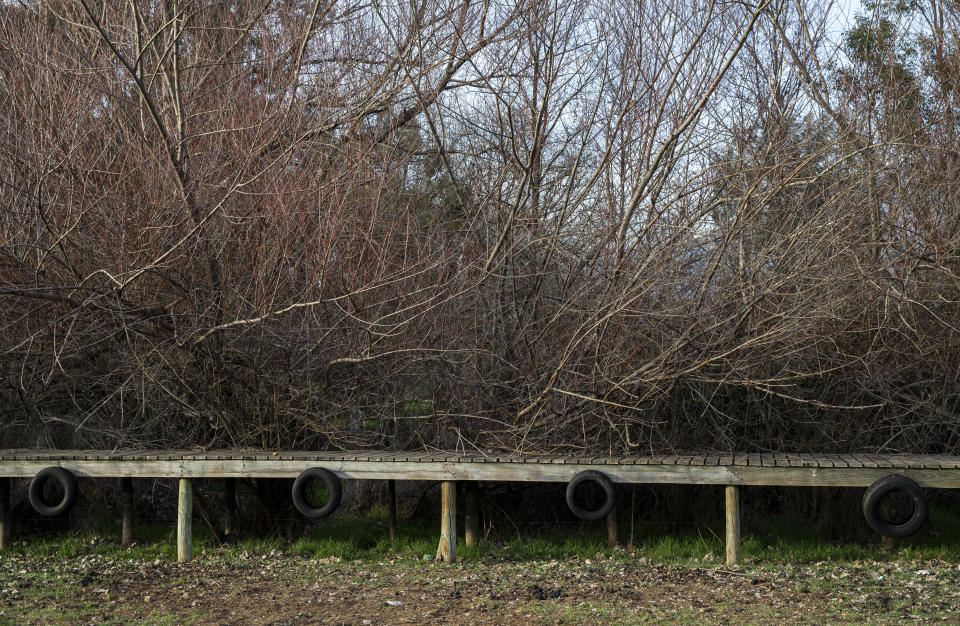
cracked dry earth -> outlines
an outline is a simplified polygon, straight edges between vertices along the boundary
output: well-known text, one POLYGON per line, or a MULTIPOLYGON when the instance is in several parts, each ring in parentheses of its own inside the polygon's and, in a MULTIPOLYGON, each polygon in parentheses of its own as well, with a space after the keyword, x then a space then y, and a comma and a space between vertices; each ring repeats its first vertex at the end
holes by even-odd
POLYGON ((873 562, 794 564, 762 563, 733 568, 712 564, 700 566, 668 565, 627 557, 580 560, 443 564, 406 557, 383 561, 345 561, 274 553, 267 555, 203 555, 192 563, 146 562, 96 555, 68 558, 9 555, 0 557, 0 624, 151 623, 273 624, 393 624, 416 623, 472 624, 685 623, 824 623, 863 622, 960 622, 960 565, 942 562, 873 562))

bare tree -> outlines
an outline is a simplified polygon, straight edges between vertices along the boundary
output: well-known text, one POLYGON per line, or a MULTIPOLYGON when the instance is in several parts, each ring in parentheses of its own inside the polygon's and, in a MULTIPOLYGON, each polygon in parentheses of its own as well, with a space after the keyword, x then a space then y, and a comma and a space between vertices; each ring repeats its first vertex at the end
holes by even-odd
POLYGON ((48 0, 0 5, 0 303, 3 337, 0 367, 0 437, 5 445, 140 446, 383 447, 627 452, 698 448, 954 450, 957 259, 955 9, 939 0, 913 8, 869 5, 842 35, 831 27, 831 7, 802 0, 621 2, 421 3, 253 2, 241 6, 48 0))

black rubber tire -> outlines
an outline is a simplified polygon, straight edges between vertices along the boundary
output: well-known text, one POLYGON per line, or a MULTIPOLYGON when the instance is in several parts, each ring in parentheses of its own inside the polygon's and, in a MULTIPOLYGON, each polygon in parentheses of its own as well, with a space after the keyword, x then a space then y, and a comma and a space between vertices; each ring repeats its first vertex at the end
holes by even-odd
POLYGON ((342 488, 338 477, 331 471, 321 467, 313 467, 302 472, 296 479, 292 488, 292 496, 295 507, 307 518, 316 519, 325 517, 333 513, 340 506, 342 495, 342 488), (321 507, 314 507, 306 499, 306 489, 312 480, 320 480, 327 486, 329 498, 325 505, 321 507))
POLYGON ((595 470, 588 470, 579 473, 569 482, 566 491, 566 501, 571 511, 579 518, 585 520, 598 520, 604 518, 612 511, 616 501, 616 493, 613 483, 607 475, 595 470), (594 510, 584 508, 576 500, 576 491, 578 486, 585 482, 595 482, 604 490, 606 498, 602 506, 594 510))
POLYGON ((911 479, 897 475, 890 475, 876 481, 865 492, 862 502, 862 509, 867 522, 874 530, 882 535, 895 538, 909 537, 919 531, 926 522, 929 515, 929 503, 921 487, 911 479), (913 502, 913 512, 909 520, 901 524, 893 524, 884 519, 880 514, 879 508, 883 497, 893 491, 901 491, 909 495, 913 502))
POLYGON ((78 485, 75 475, 65 468, 55 466, 42 469, 32 479, 29 490, 29 501, 37 513, 45 517, 56 517, 64 514, 72 508, 76 501, 78 493, 78 485), (46 484, 51 480, 57 481, 64 492, 60 502, 53 504, 49 504, 44 500, 43 491, 46 484))

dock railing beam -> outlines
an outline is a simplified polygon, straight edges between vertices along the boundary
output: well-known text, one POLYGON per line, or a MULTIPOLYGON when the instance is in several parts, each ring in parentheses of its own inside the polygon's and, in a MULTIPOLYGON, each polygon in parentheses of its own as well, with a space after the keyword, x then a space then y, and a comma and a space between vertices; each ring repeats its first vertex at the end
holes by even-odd
POLYGON ((725 487, 726 533, 726 565, 733 565, 739 563, 741 557, 740 550, 740 518, 739 497, 738 486, 729 485, 725 487))
POLYGON ((193 507, 192 482, 190 478, 179 478, 178 518, 177 523, 177 554, 178 562, 186 562, 192 560, 192 513, 193 507))
POLYGON ((437 560, 449 563, 455 562, 456 558, 456 497, 457 485, 456 481, 442 481, 441 486, 441 535, 436 556, 437 560))

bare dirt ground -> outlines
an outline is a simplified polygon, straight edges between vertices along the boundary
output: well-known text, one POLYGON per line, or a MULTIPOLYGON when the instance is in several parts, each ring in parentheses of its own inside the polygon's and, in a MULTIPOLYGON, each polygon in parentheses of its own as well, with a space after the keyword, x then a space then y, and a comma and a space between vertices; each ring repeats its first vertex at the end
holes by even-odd
POLYGON ((192 563, 147 562, 97 555, 69 558, 10 555, 0 557, 0 624, 101 623, 326 624, 398 624, 421 623, 467 624, 690 623, 839 623, 960 622, 960 565, 942 562, 755 564, 732 568, 714 563, 690 566, 653 563, 627 556, 579 560, 442 564, 408 557, 382 561, 345 562, 336 558, 316 559, 275 552, 268 555, 202 555, 192 563))

